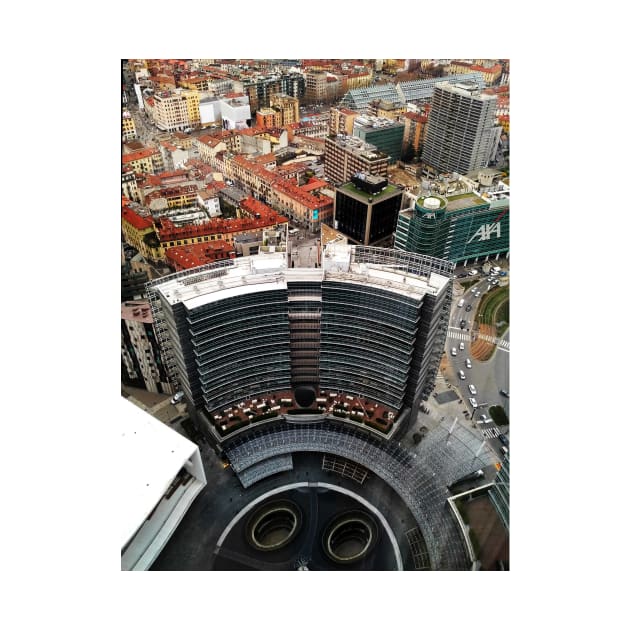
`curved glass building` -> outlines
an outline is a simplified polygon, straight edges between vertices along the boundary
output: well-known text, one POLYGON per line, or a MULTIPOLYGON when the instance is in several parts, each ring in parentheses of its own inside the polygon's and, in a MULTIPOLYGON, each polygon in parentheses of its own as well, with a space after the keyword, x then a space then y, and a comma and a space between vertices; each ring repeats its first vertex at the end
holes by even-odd
POLYGON ((285 253, 269 253, 220 262, 155 280, 148 287, 161 346, 170 359, 171 375, 193 407, 211 415, 234 406, 245 399, 273 392, 287 392, 304 385, 315 390, 337 391, 376 401, 399 413, 407 408, 416 414, 421 398, 431 390, 444 344, 451 291, 452 263, 435 258, 386 249, 330 243, 323 252, 321 268, 289 268, 285 253))

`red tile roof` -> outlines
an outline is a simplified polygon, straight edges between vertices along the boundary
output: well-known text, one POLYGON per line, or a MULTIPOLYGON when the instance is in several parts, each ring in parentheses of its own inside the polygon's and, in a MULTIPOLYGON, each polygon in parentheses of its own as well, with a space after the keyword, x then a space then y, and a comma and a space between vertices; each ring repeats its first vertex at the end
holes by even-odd
POLYGON ((177 270, 188 269, 198 267, 217 260, 235 257, 235 252, 232 246, 227 242, 223 240, 217 240, 206 243, 202 243, 186 246, 180 246, 167 249, 166 254, 166 258, 175 264, 177 270))
POLYGON ((135 228, 139 230, 147 229, 152 227, 153 223, 151 219, 143 217, 139 215, 134 211, 130 208, 126 206, 123 201, 122 216, 122 220, 130 224, 135 228))
POLYGON ((149 157, 158 153, 158 149, 142 149, 122 156, 122 163, 124 164, 141 159, 149 157))

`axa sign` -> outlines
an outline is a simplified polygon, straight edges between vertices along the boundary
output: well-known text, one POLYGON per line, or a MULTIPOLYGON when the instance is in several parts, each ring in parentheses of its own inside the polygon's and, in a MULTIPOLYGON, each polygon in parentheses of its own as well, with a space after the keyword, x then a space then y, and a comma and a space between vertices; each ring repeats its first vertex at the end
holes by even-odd
POLYGON ((471 243, 473 240, 477 239, 480 241, 485 241, 490 239, 493 234, 496 234, 496 238, 501 238, 501 222, 486 224, 480 226, 473 236, 467 242, 467 244, 471 243))

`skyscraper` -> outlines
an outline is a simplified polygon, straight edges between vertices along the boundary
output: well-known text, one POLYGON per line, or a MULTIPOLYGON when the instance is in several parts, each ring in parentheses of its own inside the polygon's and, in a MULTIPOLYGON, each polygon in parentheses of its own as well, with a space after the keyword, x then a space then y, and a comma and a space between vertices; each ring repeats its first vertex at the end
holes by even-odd
POLYGON ((455 172, 465 174, 477 169, 486 167, 498 143, 501 128, 495 125, 496 96, 483 94, 474 82, 461 82, 454 85, 444 82, 436 84, 434 91, 429 114, 426 138, 422 154, 422 161, 439 173, 455 172))

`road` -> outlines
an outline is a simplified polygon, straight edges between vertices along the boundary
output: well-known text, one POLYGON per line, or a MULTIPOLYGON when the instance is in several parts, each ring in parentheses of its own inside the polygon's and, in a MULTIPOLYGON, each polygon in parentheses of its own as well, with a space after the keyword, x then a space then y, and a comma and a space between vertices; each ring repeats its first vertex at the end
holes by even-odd
MULTIPOLYGON (((489 286, 485 276, 477 277, 481 279, 459 296, 454 296, 445 349, 450 366, 449 380, 460 392, 470 413, 469 417, 474 419, 476 427, 489 439, 489 442, 498 453, 502 444, 495 437, 501 430, 493 422, 476 424, 482 414, 489 416, 487 409, 494 405, 503 405, 509 418, 509 400, 498 392, 502 389, 509 391, 509 350, 498 345, 490 361, 477 361, 470 356, 471 331, 478 306, 489 286), (474 395, 479 407, 474 413, 468 398, 474 397, 468 389, 472 383, 478 392, 474 395), (465 373, 465 380, 460 379, 458 374, 461 369, 465 373), (466 368, 466 359, 471 359, 472 368, 466 368), (462 319, 466 320, 466 325, 462 330, 460 323, 462 319), (461 307, 457 305, 462 297, 465 303, 461 307), (474 295, 475 291, 480 291, 480 298, 474 295), (460 350, 460 345, 463 341, 465 350, 460 350), (471 310, 465 311, 468 305, 472 306, 471 310), (457 355, 451 355, 454 347, 457 355)), ((509 343, 509 329, 502 338, 509 343)), ((470 277, 462 280, 474 279, 470 277)))

